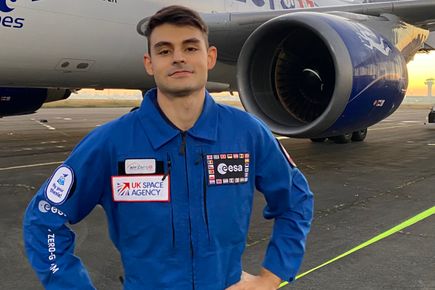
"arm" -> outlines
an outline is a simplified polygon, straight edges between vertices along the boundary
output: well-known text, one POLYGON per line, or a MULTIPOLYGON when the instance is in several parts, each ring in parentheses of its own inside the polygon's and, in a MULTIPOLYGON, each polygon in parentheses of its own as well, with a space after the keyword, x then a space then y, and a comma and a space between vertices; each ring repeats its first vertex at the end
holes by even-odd
POLYGON ((305 249, 305 243, 311 224, 313 212, 313 195, 309 188, 307 181, 301 172, 291 164, 282 151, 278 142, 267 129, 264 129, 261 144, 258 149, 257 158, 255 162, 256 172, 256 188, 264 194, 267 204, 264 209, 263 214, 266 219, 274 219, 273 231, 265 256, 263 267, 285 281, 293 281, 301 265, 305 249))
POLYGON ((24 219, 24 240, 26 252, 30 263, 34 269, 39 279, 46 289, 95 289, 92 285, 89 275, 79 258, 74 255, 75 234, 64 224, 68 221, 65 214, 57 208, 53 206, 41 197, 41 190, 45 187, 42 187, 38 193, 33 199, 27 208, 24 219))
POLYGON ((110 158, 103 158, 103 151, 106 146, 99 146, 102 138, 92 132, 77 146, 64 164, 57 168, 50 179, 46 181, 36 194, 30 203, 25 213, 23 227, 25 249, 30 263, 34 269, 39 279, 46 289, 95 289, 92 283, 88 273, 80 259, 74 255, 75 236, 65 223, 77 223, 87 215, 99 201, 104 188, 108 165, 104 164, 110 158))

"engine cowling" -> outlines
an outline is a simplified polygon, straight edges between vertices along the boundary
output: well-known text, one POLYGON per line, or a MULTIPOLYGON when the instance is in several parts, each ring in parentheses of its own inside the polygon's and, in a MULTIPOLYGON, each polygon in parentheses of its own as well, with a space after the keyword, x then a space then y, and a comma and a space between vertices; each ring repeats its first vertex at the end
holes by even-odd
POLYGON ((293 137, 310 138, 333 136, 366 128, 385 118, 395 111, 404 98, 408 82, 406 63, 399 51, 385 38, 364 25, 336 15, 306 12, 283 15, 268 21, 255 30, 245 43, 239 56, 237 78, 241 100, 246 110, 256 115, 266 123, 274 133, 293 137))
POLYGON ((69 97, 72 92, 68 89, 56 89, 52 88, 48 89, 44 88, 0 88, 0 117, 15 115, 29 114, 34 112, 40 108, 43 103, 65 99, 69 97))

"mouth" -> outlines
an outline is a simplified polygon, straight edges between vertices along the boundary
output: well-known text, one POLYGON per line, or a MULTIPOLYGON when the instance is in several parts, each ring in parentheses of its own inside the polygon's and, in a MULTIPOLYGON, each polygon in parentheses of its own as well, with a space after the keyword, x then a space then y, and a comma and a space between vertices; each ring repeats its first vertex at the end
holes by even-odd
POLYGON ((168 74, 168 76, 172 77, 173 76, 177 77, 180 76, 185 76, 190 75, 194 72, 193 71, 187 70, 175 70, 177 71, 173 71, 168 74))

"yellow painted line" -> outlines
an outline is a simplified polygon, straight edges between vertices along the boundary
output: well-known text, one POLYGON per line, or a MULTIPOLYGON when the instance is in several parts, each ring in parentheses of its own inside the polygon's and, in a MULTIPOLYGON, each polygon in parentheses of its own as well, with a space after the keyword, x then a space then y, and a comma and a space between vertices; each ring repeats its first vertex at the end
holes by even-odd
MULTIPOLYGON (((404 229, 410 226, 435 214, 435 206, 409 219, 379 235, 342 254, 322 264, 303 273, 298 275, 295 279, 299 279, 325 266, 334 262, 351 254, 383 239, 398 232, 399 231, 404 229)), ((288 282, 284 282, 280 284, 280 288, 288 284, 288 282)))

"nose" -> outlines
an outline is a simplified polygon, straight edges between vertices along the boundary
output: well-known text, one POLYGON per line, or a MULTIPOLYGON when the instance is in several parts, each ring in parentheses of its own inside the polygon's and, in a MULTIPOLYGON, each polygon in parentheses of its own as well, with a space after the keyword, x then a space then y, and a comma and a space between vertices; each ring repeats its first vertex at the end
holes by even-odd
POLYGON ((176 49, 175 51, 174 49, 173 56, 173 63, 185 63, 185 57, 183 51, 180 49, 176 49))

